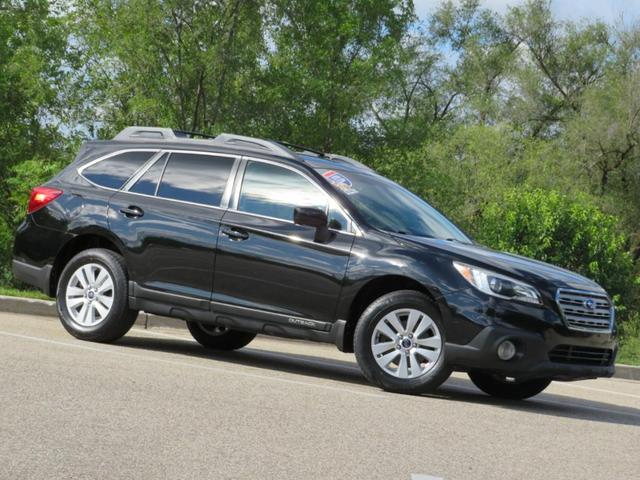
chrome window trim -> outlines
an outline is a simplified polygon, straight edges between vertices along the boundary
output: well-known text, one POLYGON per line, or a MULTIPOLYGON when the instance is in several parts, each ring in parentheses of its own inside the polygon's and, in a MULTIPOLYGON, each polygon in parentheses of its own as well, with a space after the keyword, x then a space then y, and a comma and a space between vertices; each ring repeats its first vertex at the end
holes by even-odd
POLYGON ((327 208, 334 207, 338 209, 343 216, 347 219, 349 223, 346 230, 342 230, 330 229, 330 230, 344 234, 358 236, 362 236, 362 231, 352 217, 322 186, 318 184, 316 180, 305 172, 289 165, 274 161, 247 156, 242 156, 243 164, 238 172, 238 179, 236 183, 233 198, 228 208, 231 211, 256 217, 270 219, 291 224, 295 224, 293 221, 275 217, 243 211, 238 209, 239 200, 247 164, 252 161, 271 164, 291 171, 301 176, 308 181, 322 193, 327 199, 327 208))
POLYGON ((129 149, 118 151, 93 161, 81 168, 85 168, 92 164, 110 157, 118 153, 125 153, 129 151, 157 151, 157 154, 150 159, 118 190, 94 184, 84 177, 88 181, 98 188, 106 189, 116 192, 124 192, 129 194, 175 202, 220 210, 226 210, 226 206, 224 206, 225 194, 227 203, 233 187, 233 181, 241 159, 240 155, 212 152, 190 150, 172 149, 162 149, 158 151, 157 149, 129 149), (185 153, 230 158, 234 160, 221 198, 221 202, 219 206, 205 204, 177 199, 161 197, 157 195, 161 183, 172 153, 185 153), (155 191, 154 195, 144 194, 130 191, 130 189, 164 154, 168 154, 165 164, 155 191))
POLYGON ((160 186, 165 172, 171 156, 171 152, 164 151, 163 155, 166 154, 166 156, 162 170, 160 173, 160 175, 154 191, 154 197, 157 197, 160 186))
POLYGON ((143 197, 156 199, 161 200, 167 202, 174 202, 182 204, 191 205, 199 207, 206 208, 223 211, 224 213, 227 209, 217 206, 210 205, 192 202, 176 199, 167 198, 161 197, 155 195, 151 195, 134 192, 126 191, 121 191, 122 193, 126 193, 130 195, 134 195, 143 197))
POLYGON ((97 188, 114 192, 122 192, 132 195, 159 199, 166 201, 226 211, 227 210, 260 218, 264 218, 290 224, 294 224, 293 220, 288 220, 242 211, 237 209, 238 202, 245 170, 248 161, 253 161, 272 164, 292 171, 306 179, 319 190, 328 199, 328 203, 335 206, 349 222, 349 231, 343 230, 329 229, 332 231, 347 235, 362 236, 362 231, 349 213, 312 177, 305 172, 294 167, 280 162, 243 155, 204 151, 198 150, 143 148, 125 148, 127 149, 116 150, 91 161, 77 169, 77 173, 86 181, 97 188), (230 171, 220 205, 216 206, 176 199, 161 197, 157 195, 158 190, 172 153, 182 153, 204 155, 232 158, 235 160, 230 171), (102 161, 117 155, 131 152, 155 152, 125 183, 120 189, 116 189, 99 185, 86 178, 82 173, 87 168, 102 161), (166 161, 154 195, 131 192, 130 188, 141 178, 152 165, 162 157, 166 152, 169 156, 166 161))
POLYGON ((132 186, 136 184, 139 179, 158 161, 161 159, 165 152, 161 150, 154 155, 138 169, 130 179, 122 186, 120 190, 129 190, 132 186))
MULTIPOLYGON (((267 235, 278 237, 294 243, 301 243, 317 247, 321 247, 323 248, 341 252, 347 255, 351 252, 351 247, 343 248, 334 245, 331 243, 319 243, 312 240, 305 239, 293 234, 285 234, 281 233, 254 227, 249 229, 267 235)), ((336 231, 344 235, 355 236, 352 232, 336 231)), ((240 229, 245 227, 239 225, 240 229)))
POLYGON ((157 148, 130 148, 128 149, 116 150, 89 162, 77 168, 77 173, 86 181, 95 187, 110 191, 116 192, 121 191, 131 178, 137 174, 142 169, 143 169, 152 158, 162 151, 157 148), (132 177, 130 177, 120 189, 116 189, 99 185, 90 180, 83 175, 84 170, 100 162, 108 159, 114 156, 125 153, 129 153, 130 152, 157 152, 154 155, 135 171, 132 177))
POLYGON ((226 186, 222 196, 220 204, 221 208, 228 209, 230 203, 237 174, 240 168, 241 161, 241 157, 235 157, 235 160, 230 171, 226 186))
MULTIPOLYGON (((169 154, 155 192, 154 198, 161 198, 165 200, 175 201, 181 203, 221 209, 226 210, 225 200, 228 205, 228 197, 232 188, 234 176, 237 170, 237 166, 241 159, 240 155, 222 153, 218 152, 212 152, 193 150, 169 149, 162 149, 169 154), (171 157, 174 153, 187 154, 207 155, 208 156, 230 158, 234 160, 229 173, 219 206, 209 205, 201 203, 163 197, 158 196, 158 192, 171 157)), ((135 192, 128 192, 129 193, 135 194, 135 192)))

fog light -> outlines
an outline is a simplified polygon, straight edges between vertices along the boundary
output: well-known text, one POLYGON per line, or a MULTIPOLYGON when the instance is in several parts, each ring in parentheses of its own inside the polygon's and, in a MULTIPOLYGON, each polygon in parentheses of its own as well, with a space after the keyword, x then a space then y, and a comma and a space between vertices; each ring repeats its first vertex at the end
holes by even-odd
POLYGON ((506 340, 499 345, 497 350, 497 354, 500 359, 506 361, 511 360, 516 354, 516 348, 513 342, 506 340))

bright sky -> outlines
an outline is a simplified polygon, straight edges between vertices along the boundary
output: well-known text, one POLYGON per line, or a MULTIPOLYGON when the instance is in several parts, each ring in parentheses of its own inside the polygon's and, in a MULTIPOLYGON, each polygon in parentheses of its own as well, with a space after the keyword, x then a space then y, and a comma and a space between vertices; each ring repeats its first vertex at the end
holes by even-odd
MULTIPOLYGON (((578 21, 582 18, 599 19, 609 23, 617 23, 622 19, 627 24, 640 21, 640 0, 552 0, 552 10, 557 19, 562 20, 578 21)), ((442 0, 414 0, 417 15, 423 20, 442 0)), ((503 14, 508 7, 523 3, 523 0, 482 0, 482 4, 503 14)))

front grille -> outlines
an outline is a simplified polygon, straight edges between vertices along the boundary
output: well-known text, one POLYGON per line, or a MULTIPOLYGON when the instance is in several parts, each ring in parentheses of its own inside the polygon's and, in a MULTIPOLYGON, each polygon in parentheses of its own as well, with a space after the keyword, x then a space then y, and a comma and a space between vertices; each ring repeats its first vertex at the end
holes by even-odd
POLYGON ((613 308, 607 296, 601 293, 587 292, 563 289, 559 289, 557 293, 556 298, 564 319, 568 327, 575 330, 592 331, 608 331, 612 328, 613 312, 613 308))
POLYGON ((609 349, 587 347, 568 345, 560 345, 549 351, 549 357, 552 362, 570 364, 598 366, 609 366, 612 360, 613 351, 609 349))

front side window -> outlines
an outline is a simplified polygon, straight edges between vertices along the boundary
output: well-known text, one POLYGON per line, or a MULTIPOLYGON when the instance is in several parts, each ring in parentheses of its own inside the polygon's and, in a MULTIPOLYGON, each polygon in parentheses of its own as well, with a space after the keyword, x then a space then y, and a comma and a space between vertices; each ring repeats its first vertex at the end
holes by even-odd
POLYGON ((328 197, 308 180, 296 172, 268 163, 249 161, 246 167, 238 204, 238 210, 245 212, 289 221, 293 220, 294 208, 299 207, 310 207, 317 208, 327 211, 328 197))
POLYGON ((201 154, 183 153, 172 153, 167 162, 157 194, 160 197, 213 206, 219 206, 235 159, 231 157, 225 157, 201 154))
POLYGON ((82 175, 91 182, 102 187, 116 189, 120 189, 133 174, 147 161, 157 152, 150 151, 136 151, 132 152, 124 152, 100 161, 87 167, 82 171, 82 175))

